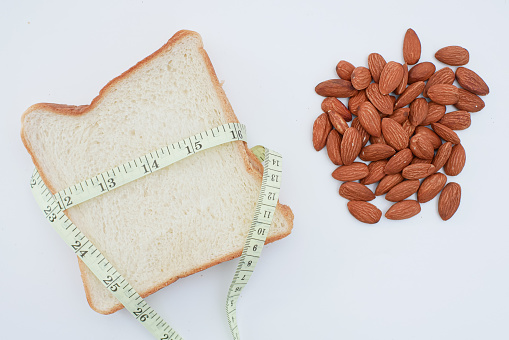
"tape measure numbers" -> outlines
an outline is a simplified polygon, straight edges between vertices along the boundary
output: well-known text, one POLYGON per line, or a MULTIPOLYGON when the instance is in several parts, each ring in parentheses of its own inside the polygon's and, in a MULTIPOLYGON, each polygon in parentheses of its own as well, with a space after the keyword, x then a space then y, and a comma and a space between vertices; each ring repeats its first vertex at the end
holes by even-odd
MULTIPOLYGON (((91 270, 104 285, 125 307, 157 340, 178 340, 183 338, 155 312, 90 241, 65 215, 64 210, 110 191, 199 152, 215 146, 234 141, 245 141, 246 130, 244 125, 237 123, 229 123, 200 133, 152 152, 69 187, 53 195, 44 182, 36 169, 29 184, 39 206, 52 226, 75 253, 91 270)), ((247 283, 256 265, 267 236, 278 201, 281 177, 281 155, 262 147, 254 147, 253 152, 264 164, 262 184, 253 219, 240 260, 228 293, 226 307, 229 325, 235 340, 239 339, 236 315, 236 305, 241 290, 247 283)))

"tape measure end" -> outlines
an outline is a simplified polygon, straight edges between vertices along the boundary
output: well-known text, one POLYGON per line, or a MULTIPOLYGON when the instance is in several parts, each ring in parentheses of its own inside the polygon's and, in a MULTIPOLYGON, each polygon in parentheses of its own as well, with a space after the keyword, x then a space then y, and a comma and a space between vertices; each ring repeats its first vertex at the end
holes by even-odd
POLYGON ((261 146, 262 145, 258 145, 251 148, 251 150, 256 157, 263 163, 265 159, 265 147, 261 146))

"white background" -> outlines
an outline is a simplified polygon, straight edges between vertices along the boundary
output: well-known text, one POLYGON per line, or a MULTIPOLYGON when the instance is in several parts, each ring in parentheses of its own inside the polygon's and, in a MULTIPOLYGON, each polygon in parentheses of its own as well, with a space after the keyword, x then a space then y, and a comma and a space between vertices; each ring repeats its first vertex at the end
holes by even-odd
MULTIPOLYGON (((249 145, 263 144, 280 152, 286 157, 281 202, 290 205, 296 215, 292 235, 266 248, 252 280, 239 301, 241 339, 402 339, 509 339, 509 277, 508 162, 507 141, 509 118, 507 102, 509 11, 508 1, 430 1, 426 2, 296 1, 170 1, 158 3, 151 1, 85 1, 81 2, 5 1, 0 5, 0 98, 2 103, 0 131, 1 216, 0 221, 0 339, 151 339, 151 335, 124 310, 106 317, 91 310, 86 301, 75 257, 42 216, 31 195, 28 185, 33 166, 19 136, 21 115, 26 108, 37 102, 88 104, 108 81, 163 45, 180 28, 199 31, 220 80, 240 121, 248 126, 249 145), (334 169, 325 152, 315 153, 311 140, 312 123, 320 111, 321 98, 313 92, 318 82, 335 77, 335 65, 341 58, 366 67, 368 53, 379 52, 388 60, 402 61, 402 37, 409 26, 415 29, 422 42, 422 61, 432 61, 443 67, 433 56, 437 49, 449 45, 461 45, 470 50, 471 61, 467 66, 481 74, 490 87, 484 111, 472 114, 472 127, 459 133, 468 156, 464 171, 453 180, 461 184, 463 192, 460 209, 450 221, 442 222, 437 214, 437 199, 423 205, 421 214, 409 220, 395 222, 384 219, 373 227, 353 220, 346 208, 346 201, 337 194, 339 183, 329 176, 334 169)), ((225 296, 237 263, 236 259, 181 280, 149 297, 148 301, 186 339, 231 339, 224 311, 225 296)), ((374 201, 384 212, 389 205, 381 197, 374 201)))

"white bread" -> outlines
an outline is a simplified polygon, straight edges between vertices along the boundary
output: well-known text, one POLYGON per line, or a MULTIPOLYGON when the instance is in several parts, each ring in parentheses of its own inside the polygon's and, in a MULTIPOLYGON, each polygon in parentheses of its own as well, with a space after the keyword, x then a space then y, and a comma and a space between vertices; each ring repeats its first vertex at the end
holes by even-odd
MULTIPOLYGON (((129 184, 67 210, 66 214, 96 246, 137 291, 144 297, 179 279, 240 255, 252 218, 261 183, 262 166, 243 142, 237 141, 206 150, 129 184)), ((179 31, 163 47, 106 85, 90 105, 74 106, 41 103, 31 106, 22 117, 22 139, 44 181, 53 193, 159 148, 200 132, 225 123, 238 121, 221 87, 198 34, 190 31, 179 31)), ((115 312, 123 307, 80 260, 79 262, 87 298, 91 307, 99 313, 107 314, 115 312)), ((289 207, 279 204, 267 240, 268 244, 290 234, 293 223, 293 215, 289 207)))

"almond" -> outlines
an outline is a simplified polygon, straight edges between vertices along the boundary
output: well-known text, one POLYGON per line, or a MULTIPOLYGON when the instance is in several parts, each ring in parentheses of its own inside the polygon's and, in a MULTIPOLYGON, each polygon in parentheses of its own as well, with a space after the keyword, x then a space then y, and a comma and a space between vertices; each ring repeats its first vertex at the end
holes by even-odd
POLYGON ((408 65, 412 65, 416 64, 419 60, 421 55, 421 46, 420 41, 417 35, 413 29, 408 29, 405 35, 403 45, 403 54, 404 60, 408 65))
POLYGON ((489 87, 479 75, 473 71, 467 68, 463 67, 458 67, 456 71, 456 78, 459 84, 465 89, 470 92, 481 96, 489 94, 489 87))
POLYGON ((381 180, 385 175, 384 170, 387 163, 387 160, 378 160, 380 161, 375 161, 370 163, 368 166, 369 174, 359 182, 362 184, 367 185, 375 183, 381 180))
POLYGON ((334 179, 342 181, 352 181, 359 180, 367 176, 369 172, 367 165, 359 162, 355 162, 349 165, 344 165, 339 167, 333 171, 332 176, 334 179))
POLYGON ((382 212, 374 205, 370 203, 362 201, 350 201, 347 205, 349 211, 355 218, 361 222, 370 224, 374 224, 378 222, 382 216, 382 212))
POLYGON ((465 164, 466 160, 466 154, 462 144, 458 144, 453 147, 449 158, 447 162, 444 167, 444 171, 447 175, 451 176, 455 176, 459 174, 462 170, 465 164))
POLYGON ((459 90, 456 86, 448 84, 435 84, 429 88, 427 94, 431 100, 439 104, 445 105, 449 105, 456 104, 459 99, 459 90))
POLYGON ((443 139, 451 142, 454 144, 460 144, 460 139, 456 133, 451 129, 446 126, 439 123, 432 123, 431 125, 434 131, 443 139))
POLYGON ((391 206, 385 214, 385 217, 392 220, 398 220, 407 219, 412 217, 418 214, 421 210, 420 204, 414 200, 406 200, 395 203, 391 206))
POLYGON ((415 135, 419 135, 418 134, 422 135, 427 138, 431 143, 434 149, 438 148, 442 145, 442 141, 440 137, 432 130, 427 127, 423 126, 418 126, 415 131, 415 135))
POLYGON ((432 123, 434 123, 440 120, 444 115, 446 111, 446 109, 445 105, 438 104, 433 102, 429 102, 428 105, 428 114, 424 120, 420 125, 428 125, 432 123))
POLYGON ((354 96, 349 98, 348 103, 348 108, 352 114, 353 114, 357 115, 358 111, 358 109, 363 102, 368 101, 367 97, 366 96, 365 90, 361 90, 354 96))
POLYGON ((444 221, 450 219, 454 215, 458 208, 460 204, 461 196, 461 189, 460 185, 454 182, 449 182, 444 188, 441 193, 439 198, 438 209, 440 216, 444 221))
POLYGON ((381 73, 379 81, 379 90, 382 95, 387 95, 396 89, 403 79, 403 75, 404 71, 402 65, 393 61, 389 61, 384 67, 381 73))
POLYGON ((408 82, 408 66, 406 62, 404 65, 403 63, 403 75, 402 80, 394 92, 399 95, 402 94, 405 90, 407 86, 408 82))
POLYGON ((347 122, 352 120, 352 115, 348 109, 341 101, 334 97, 326 97, 322 102, 321 107, 323 111, 327 113, 330 111, 332 111, 341 115, 344 119, 347 122))
POLYGON ((371 136, 370 139, 370 143, 373 144, 387 144, 382 134, 380 137, 371 136))
POLYGON ((350 80, 352 72, 355 68, 356 67, 347 61, 342 60, 337 64, 336 69, 336 71, 338 75, 341 79, 348 80, 350 80))
POLYGON ((335 130, 331 130, 329 134, 327 139, 326 144, 327 153, 331 161, 336 165, 341 165, 343 164, 341 158, 340 150, 341 138, 340 134, 335 130))
POLYGON ((416 127, 415 126, 411 124, 409 120, 406 120, 402 125, 403 129, 407 132, 409 139, 411 135, 412 136, 414 132, 416 127))
POLYGON ((434 64, 430 62, 422 62, 417 64, 409 70, 408 77, 408 83, 411 84, 417 81, 425 81, 429 79, 435 72, 436 68, 434 64))
POLYGON ((469 112, 460 110, 461 111, 455 111, 448 113, 441 118, 438 122, 439 123, 448 127, 453 130, 463 130, 467 128, 471 125, 471 117, 469 112))
POLYGON ((345 134, 344 133, 349 127, 347 123, 343 117, 335 111, 330 110, 328 113, 329 119, 334 128, 341 134, 345 134))
POLYGON ((426 84, 422 81, 418 81, 408 86, 405 90, 398 98, 394 106, 394 110, 405 106, 409 104, 416 98, 421 94, 426 84))
POLYGON ((381 120, 378 112, 376 108, 369 102, 365 102, 360 105, 358 112, 359 121, 364 129, 372 136, 377 136, 378 138, 381 134, 381 120))
POLYGON ((355 182, 345 182, 340 186, 339 191, 339 195, 349 200, 356 201, 370 201, 376 198, 374 194, 369 188, 362 184, 355 182))
POLYGON ((410 111, 410 108, 405 108, 400 108, 395 110, 392 115, 389 116, 389 119, 390 118, 401 124, 408 119, 410 111))
POLYGON ((390 96, 381 94, 379 89, 379 85, 376 83, 371 83, 366 89, 366 95, 370 102, 381 112, 385 114, 389 115, 393 113, 393 103, 390 96))
POLYGON ((430 164, 432 163, 432 159, 424 159, 416 157, 414 157, 411 162, 410 164, 430 164))
POLYGON ((431 160, 434 155, 434 149, 433 145, 429 139, 426 135, 416 134, 410 140, 410 149, 415 156, 422 159, 427 159, 431 160))
POLYGON ((451 142, 446 142, 439 147, 435 156, 432 162, 432 163, 435 167, 435 171, 438 171, 445 165, 449 158, 452 151, 452 146, 453 146, 451 142))
POLYGON ((385 168, 385 173, 389 175, 398 173, 402 171, 405 167, 409 165, 413 158, 413 155, 410 149, 406 148, 398 152, 392 157, 389 160, 385 168))
POLYGON ((385 139, 388 144, 398 151, 403 149, 407 147, 409 142, 409 137, 407 133, 402 126, 392 119, 388 118, 382 118, 382 132, 385 139))
POLYGON ((428 97, 427 92, 431 86, 438 84, 448 84, 452 85, 453 84, 455 79, 455 75, 454 71, 450 68, 448 67, 444 67, 438 71, 433 74, 429 79, 424 89, 423 94, 424 97, 428 97))
POLYGON ((420 180, 414 179, 416 180, 406 180, 396 185, 386 194, 385 199, 392 202, 398 202, 403 200, 407 198, 413 194, 416 193, 419 188, 420 184, 420 180))
POLYGON ((428 102, 423 98, 416 98, 410 105, 409 121, 413 126, 417 126, 423 122, 426 118, 428 114, 428 102))
POLYGON ((467 64, 469 61, 469 52, 465 48, 458 46, 449 46, 441 49, 436 52, 435 57, 438 60, 446 64, 453 66, 459 66, 467 64))
POLYGON ((348 165, 352 164, 359 154, 362 147, 361 135, 356 128, 351 127, 346 130, 344 134, 341 142, 340 151, 342 159, 344 165, 348 165))
POLYGON ((363 147, 366 145, 370 138, 370 136, 367 131, 363 128, 358 117, 357 117, 352 120, 351 127, 356 128, 359 133, 361 137, 361 147, 363 147))
POLYGON ((436 173, 424 179, 418 190, 417 194, 417 198, 418 202, 423 203, 427 202, 433 199, 444 187, 447 181, 447 176, 441 173, 436 173))
POLYGON ((319 95, 326 97, 334 97, 345 98, 354 96, 358 92, 352 85, 350 81, 342 79, 331 79, 326 81, 322 82, 315 87, 315 92, 319 95))
POLYGON ((320 151, 326 145, 326 141, 330 131, 332 130, 332 126, 326 113, 323 113, 317 117, 314 123, 313 128, 313 145, 316 151, 320 151))
POLYGON ((395 154, 395 150, 391 146, 384 144, 373 144, 365 147, 361 149, 359 156, 361 160, 368 161, 376 161, 388 158, 395 154))
POLYGON ((360 90, 364 89, 370 84, 372 79, 371 74, 368 68, 364 67, 361 66, 354 69, 351 75, 351 81, 352 85, 355 89, 360 90))
POLYGON ((407 179, 421 179, 426 177, 435 172, 435 167, 431 164, 424 164, 420 163, 422 164, 411 164, 406 167, 402 170, 402 176, 407 179))
POLYGON ((403 176, 399 173, 395 173, 397 174, 392 174, 384 176, 380 181, 375 191, 375 195, 378 196, 382 195, 386 193, 396 185, 404 180, 403 176))
POLYGON ((371 53, 368 57, 368 66, 372 77, 375 82, 378 83, 380 78, 381 73, 386 63, 385 59, 379 54, 377 53, 371 53))
POLYGON ((458 89, 459 93, 459 98, 458 102, 453 105, 459 110, 462 110, 470 112, 477 112, 483 109, 485 105, 484 101, 480 97, 475 94, 468 91, 463 88, 458 89))

